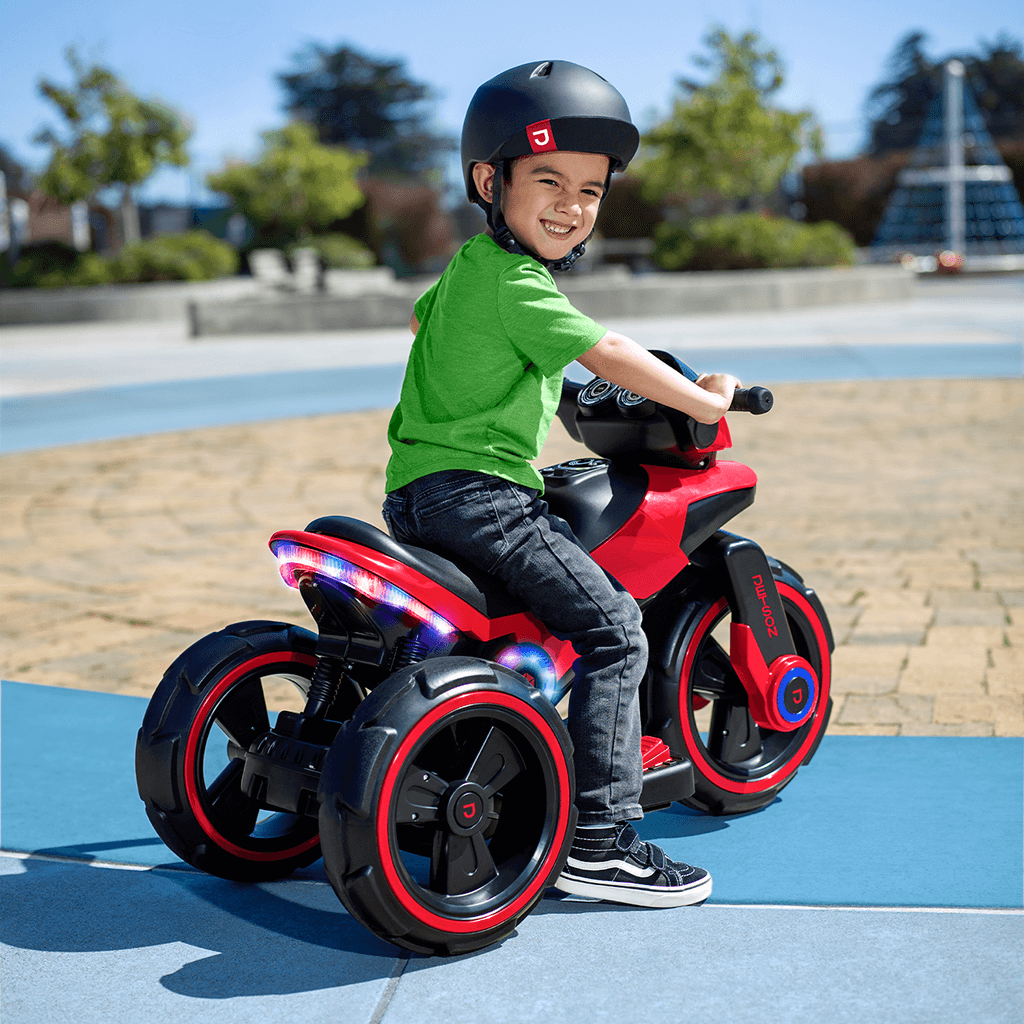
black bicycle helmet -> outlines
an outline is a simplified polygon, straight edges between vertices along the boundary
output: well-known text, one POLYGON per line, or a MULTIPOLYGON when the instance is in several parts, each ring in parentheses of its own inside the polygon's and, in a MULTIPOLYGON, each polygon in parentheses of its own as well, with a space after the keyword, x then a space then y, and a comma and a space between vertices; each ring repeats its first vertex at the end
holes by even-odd
MULTIPOLYGON (((469 105, 462 132, 461 155, 468 199, 484 209, 496 241, 508 251, 521 254, 525 251, 506 225, 500 210, 501 181, 506 172, 506 162, 521 156, 557 150, 604 154, 610 157, 609 173, 625 170, 639 145, 639 133, 631 121, 626 101, 613 86, 595 72, 567 61, 546 61, 516 66, 481 85, 469 105), (490 204, 479 195, 473 180, 473 166, 478 163, 495 164, 494 199, 490 204)), ((559 261, 538 260, 555 271, 567 269, 585 252, 585 240, 559 261)))

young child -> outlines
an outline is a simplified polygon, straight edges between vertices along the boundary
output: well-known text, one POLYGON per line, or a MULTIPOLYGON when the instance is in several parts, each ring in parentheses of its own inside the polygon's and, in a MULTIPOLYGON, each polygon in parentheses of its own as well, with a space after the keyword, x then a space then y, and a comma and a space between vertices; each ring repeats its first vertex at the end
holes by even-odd
POLYGON ((737 379, 726 375, 705 375, 694 385, 628 338, 605 329, 573 308, 556 288, 549 269, 567 269, 583 252, 613 172, 625 169, 640 141, 622 96, 600 76, 571 62, 554 61, 515 67, 484 84, 474 96, 465 120, 461 150, 468 197, 485 209, 493 235, 480 234, 461 247, 438 282, 419 297, 410 326, 415 335, 398 407, 390 423, 384 520, 397 541, 454 551, 498 578, 557 636, 571 641, 577 654, 567 725, 574 746, 579 822, 568 862, 555 885, 564 891, 642 906, 674 906, 704 902, 713 885, 708 871, 669 860, 659 847, 643 842, 629 823, 642 817, 639 688, 646 667, 647 646, 636 601, 595 563, 562 519, 547 513, 541 476, 533 467, 556 413, 564 368, 576 360, 596 375, 711 424, 728 410, 737 379))

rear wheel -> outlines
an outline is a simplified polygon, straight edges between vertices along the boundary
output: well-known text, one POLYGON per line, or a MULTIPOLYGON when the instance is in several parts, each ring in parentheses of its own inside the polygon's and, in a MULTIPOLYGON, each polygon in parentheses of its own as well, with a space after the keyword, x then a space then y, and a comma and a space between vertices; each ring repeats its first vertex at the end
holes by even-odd
POLYGON ((831 632, 816 597, 791 570, 779 565, 776 581, 798 655, 810 662, 820 684, 814 713, 803 726, 793 731, 777 731, 756 725, 749 711, 747 695, 729 660, 729 627, 732 616, 725 596, 699 586, 685 594, 670 640, 657 667, 654 698, 661 723, 659 733, 673 751, 687 755, 693 763, 696 789, 685 804, 712 814, 743 813, 767 805, 795 775, 799 767, 809 762, 821 741, 831 713, 830 680, 831 632))
POLYGON ((200 870, 236 881, 258 881, 282 877, 320 857, 317 819, 307 816, 266 811, 240 789, 246 753, 252 742, 270 729, 270 708, 283 705, 290 691, 292 709, 302 709, 316 664, 316 636, 307 630, 283 623, 257 621, 234 624, 197 642, 180 655, 165 674, 148 707, 136 746, 136 770, 139 792, 155 830, 174 853, 200 870))
POLYGON ((358 920, 384 939, 417 952, 452 954, 478 949, 506 937, 531 910, 562 869, 576 827, 575 786, 568 733, 550 702, 513 672, 477 659, 440 657, 403 669, 372 692, 339 734, 323 767, 320 792, 320 828, 326 872, 341 901, 358 920))

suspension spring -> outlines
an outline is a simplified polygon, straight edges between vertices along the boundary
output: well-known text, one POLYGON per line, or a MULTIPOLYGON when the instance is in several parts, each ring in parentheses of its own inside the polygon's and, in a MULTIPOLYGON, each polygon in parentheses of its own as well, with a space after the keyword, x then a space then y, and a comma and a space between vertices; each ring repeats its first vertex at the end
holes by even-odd
POLYGON ((342 659, 321 655, 318 660, 309 688, 304 715, 315 718, 324 718, 338 696, 343 671, 347 665, 342 659))
POLYGON ((393 672, 423 660, 429 653, 429 648, 421 641, 409 635, 401 638, 396 642, 392 668, 393 672))

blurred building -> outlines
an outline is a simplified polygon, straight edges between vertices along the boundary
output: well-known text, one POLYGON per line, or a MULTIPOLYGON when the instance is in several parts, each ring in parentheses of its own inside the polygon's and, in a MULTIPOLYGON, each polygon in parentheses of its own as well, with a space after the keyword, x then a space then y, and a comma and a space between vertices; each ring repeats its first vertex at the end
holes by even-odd
MULTIPOLYGON (((454 219, 441 206, 440 193, 429 185, 368 179, 360 183, 367 202, 348 219, 332 226, 327 230, 353 236, 374 251, 382 264, 391 268, 399 276, 441 272, 454 252, 458 233, 474 234, 485 226, 480 212, 466 205, 467 223, 454 219)), ((81 251, 116 252, 122 247, 120 211, 98 203, 78 203, 68 206, 38 190, 7 195, 0 180, 0 251, 8 251, 13 258, 25 246, 54 241, 81 251)), ((252 247, 257 235, 245 217, 229 207, 181 205, 170 203, 142 204, 138 206, 140 236, 146 239, 201 229, 243 251, 252 247)))
POLYGON ((12 189, 8 195, 5 178, 0 173, 0 251, 8 251, 15 254, 26 245, 57 241, 84 252, 90 248, 89 207, 83 201, 67 205, 38 190, 24 191, 12 189))

